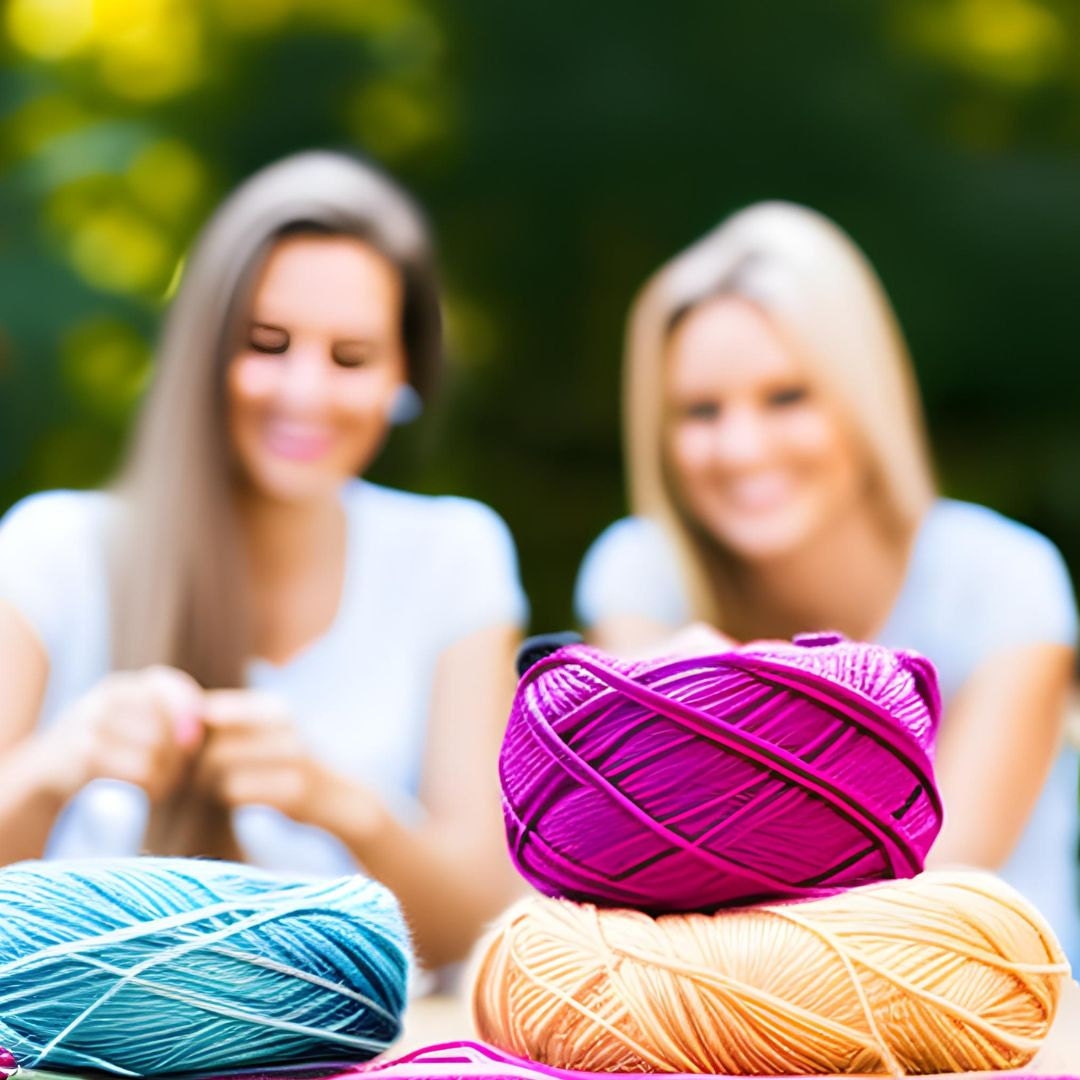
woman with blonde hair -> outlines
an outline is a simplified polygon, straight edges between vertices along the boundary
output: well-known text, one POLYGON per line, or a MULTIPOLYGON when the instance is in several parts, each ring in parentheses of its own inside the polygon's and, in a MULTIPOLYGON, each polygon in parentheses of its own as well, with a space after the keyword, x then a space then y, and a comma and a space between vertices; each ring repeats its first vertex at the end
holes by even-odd
POLYGON ((258 172, 227 199, 198 238, 164 328, 154 382, 118 483, 109 492, 50 492, 23 500, 0 523, 0 863, 40 855, 117 855, 152 852, 240 857, 281 871, 337 874, 363 867, 400 897, 423 959, 433 965, 457 959, 515 888, 503 841, 494 762, 513 684, 513 658, 526 612, 510 533, 491 509, 467 499, 411 495, 358 479, 378 453, 390 427, 431 395, 441 363, 441 316, 434 260, 424 219, 407 194, 378 170, 344 155, 311 151, 258 172))
POLYGON ((983 507, 940 497, 932 474, 918 394, 903 337, 882 287, 864 256, 841 230, 816 212, 786 203, 763 203, 739 212, 661 269, 640 292, 630 319, 624 378, 625 444, 633 516, 608 527, 586 555, 575 591, 579 616, 599 645, 616 650, 649 646, 679 626, 699 619, 738 641, 827 630, 922 652, 938 667, 946 710, 937 749, 937 772, 947 820, 932 859, 998 867, 1041 905, 1080 958, 1080 918, 1076 888, 1076 755, 1059 753, 1076 640, 1076 612, 1069 578, 1059 553, 1046 538, 983 507))

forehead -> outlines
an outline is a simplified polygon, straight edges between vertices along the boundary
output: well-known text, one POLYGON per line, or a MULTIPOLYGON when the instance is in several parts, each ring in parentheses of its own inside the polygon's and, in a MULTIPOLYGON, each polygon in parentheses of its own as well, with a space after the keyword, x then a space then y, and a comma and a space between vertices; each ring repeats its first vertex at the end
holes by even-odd
POLYGON ((388 258, 369 244, 355 237, 299 235, 285 238, 275 244, 259 274, 253 295, 252 316, 255 320, 290 326, 308 326, 344 331, 396 326, 400 322, 401 284, 399 271, 388 258))
POLYGON ((718 392, 735 391, 759 385, 805 378, 808 374, 804 364, 761 309, 740 297, 722 296, 708 299, 696 306, 679 321, 669 339, 666 351, 666 383, 674 393, 708 390, 718 392))

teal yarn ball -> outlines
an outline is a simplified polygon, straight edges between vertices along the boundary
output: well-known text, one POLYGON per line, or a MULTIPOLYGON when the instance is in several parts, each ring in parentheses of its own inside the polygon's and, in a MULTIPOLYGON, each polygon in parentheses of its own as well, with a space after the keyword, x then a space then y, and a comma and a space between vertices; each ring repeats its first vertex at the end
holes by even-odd
POLYGON ((366 1060, 384 1050, 400 1033, 410 955, 408 935, 397 901, 385 887, 364 877, 291 881, 233 862, 148 858, 19 863, 0 870, 0 1043, 25 1068, 98 1069, 131 1076, 251 1068, 295 1062, 366 1060))

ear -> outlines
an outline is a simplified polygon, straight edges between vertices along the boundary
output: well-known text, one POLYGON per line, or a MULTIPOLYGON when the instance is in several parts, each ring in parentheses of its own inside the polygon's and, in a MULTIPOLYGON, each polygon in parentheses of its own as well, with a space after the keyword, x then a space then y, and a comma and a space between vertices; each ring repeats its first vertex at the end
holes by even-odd
POLYGON ((387 418, 392 425, 399 426, 410 423, 419 417, 423 411, 423 402, 419 394, 411 384, 406 382, 398 385, 395 389, 387 408, 387 418))

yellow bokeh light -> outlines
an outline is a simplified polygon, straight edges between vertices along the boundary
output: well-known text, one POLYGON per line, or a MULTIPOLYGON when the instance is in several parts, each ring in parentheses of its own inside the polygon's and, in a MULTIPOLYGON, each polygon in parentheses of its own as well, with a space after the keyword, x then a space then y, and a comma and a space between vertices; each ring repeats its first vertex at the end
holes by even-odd
POLYGON ((175 254, 168 239, 161 230, 143 216, 123 207, 111 207, 89 214, 72 232, 69 249, 70 260, 77 271, 88 283, 104 290, 129 294, 159 293, 173 264, 175 254))
POLYGON ((41 60, 59 60, 75 55, 87 45, 91 38, 94 22, 94 0, 9 0, 5 14, 5 26, 11 42, 24 53, 41 60))
POLYGON ((166 220, 182 219, 191 209, 205 189, 206 173, 202 162, 193 149, 180 139, 166 138, 157 140, 140 151, 131 162, 127 174, 128 183, 133 193, 142 204, 166 220))
POLYGON ((64 94, 56 93, 32 98, 14 111, 5 119, 2 130, 3 143, 16 156, 31 155, 53 139, 87 125, 92 119, 92 114, 77 100, 64 94))
POLYGON ((474 368, 481 367, 494 361, 500 347, 500 335, 498 325, 487 308, 473 299, 458 293, 450 293, 446 297, 447 340, 456 362, 465 367, 474 368))
POLYGON ((232 30, 239 32, 265 32, 277 28, 293 11, 297 5, 296 0, 214 0, 214 8, 221 21, 232 30))
POLYGON ((84 405, 101 414, 112 416, 125 415, 144 389, 151 369, 151 352, 149 346, 129 324, 112 317, 95 317, 77 324, 64 335, 60 349, 62 375, 68 391, 84 405))
POLYGON ((360 145, 386 162, 395 163, 419 150, 427 148, 445 135, 448 124, 445 108, 434 96, 409 87, 389 82, 377 82, 361 87, 354 95, 347 108, 347 120, 352 134, 360 145))
POLYGON ((935 2, 908 9, 909 31, 921 46, 950 63, 984 77, 1020 86, 1038 83, 1060 69, 1066 54, 1067 32, 1058 16, 1039 0, 953 0, 949 3, 935 2))
POLYGON ((117 94, 136 101, 153 101, 180 93, 196 83, 203 73, 203 53, 202 26, 191 8, 173 2, 147 2, 145 7, 127 0, 104 0, 102 7, 109 10, 110 18, 101 20, 100 59, 103 82, 117 94), (118 14, 130 7, 138 7, 142 12, 142 19, 125 24, 118 14))

